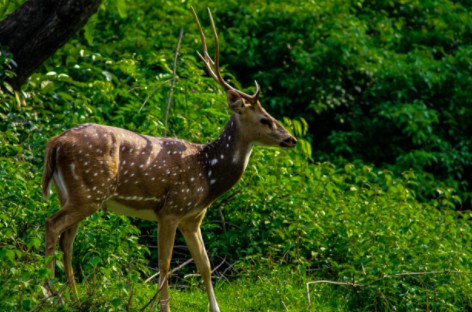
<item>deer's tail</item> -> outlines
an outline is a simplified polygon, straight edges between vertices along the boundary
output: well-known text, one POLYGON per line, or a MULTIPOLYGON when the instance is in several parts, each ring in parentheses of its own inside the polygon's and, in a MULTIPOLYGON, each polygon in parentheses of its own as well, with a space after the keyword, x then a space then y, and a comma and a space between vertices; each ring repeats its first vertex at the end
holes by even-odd
POLYGON ((56 164, 56 154, 57 146, 54 140, 50 140, 46 146, 45 157, 45 162, 43 178, 42 183, 42 191, 44 199, 48 199, 50 192, 50 184, 55 170, 56 164))

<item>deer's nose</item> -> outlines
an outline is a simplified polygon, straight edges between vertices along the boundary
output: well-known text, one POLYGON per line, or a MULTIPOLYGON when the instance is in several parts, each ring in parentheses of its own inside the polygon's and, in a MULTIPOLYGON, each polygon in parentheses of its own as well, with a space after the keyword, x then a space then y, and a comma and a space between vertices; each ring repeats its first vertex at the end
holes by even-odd
POLYGON ((283 147, 294 147, 296 145, 297 141, 294 137, 291 136, 282 141, 280 145, 283 147))

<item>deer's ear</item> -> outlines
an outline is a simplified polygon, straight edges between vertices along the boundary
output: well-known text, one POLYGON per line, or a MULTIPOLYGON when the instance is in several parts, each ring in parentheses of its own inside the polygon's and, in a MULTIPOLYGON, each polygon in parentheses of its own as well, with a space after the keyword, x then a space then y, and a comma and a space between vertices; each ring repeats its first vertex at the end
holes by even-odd
POLYGON ((228 104, 232 111, 236 113, 241 114, 246 110, 247 106, 245 102, 238 92, 232 90, 228 90, 227 96, 228 104))

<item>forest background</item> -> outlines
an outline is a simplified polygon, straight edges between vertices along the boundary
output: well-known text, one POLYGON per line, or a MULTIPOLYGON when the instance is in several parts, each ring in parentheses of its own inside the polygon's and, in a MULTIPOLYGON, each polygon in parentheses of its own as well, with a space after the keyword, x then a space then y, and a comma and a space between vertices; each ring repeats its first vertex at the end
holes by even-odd
MULTIPOLYGON (((105 0, 83 29, 51 57, 16 92, 8 82, 16 65, 12 55, 0 48, 0 311, 58 310, 97 311, 138 310, 148 302, 156 290, 155 280, 144 282, 157 271, 156 224, 105 213, 96 214, 82 224, 74 247, 74 266, 79 284, 80 299, 61 306, 56 298, 48 298, 42 285, 48 273, 44 256, 44 222, 59 206, 56 194, 46 203, 39 192, 46 139, 81 123, 90 122, 112 125, 155 136, 169 135, 204 144, 218 136, 230 114, 223 91, 209 78, 195 52, 202 48, 190 8, 192 4, 201 17, 206 34, 211 34, 206 9, 211 7, 219 34, 224 75, 234 84, 251 93, 254 79, 262 86, 262 105, 296 135, 300 142, 294 151, 256 147, 243 180, 214 204, 203 223, 203 235, 215 272, 216 293, 223 311, 361 311, 382 310, 470 311, 472 307, 472 185, 472 36, 471 1, 463 0, 340 1, 183 1, 105 0), (164 117, 171 83, 173 60, 180 28, 184 33, 177 62, 177 73, 168 122, 164 117)), ((172 305, 175 311, 205 311, 208 305, 192 263, 172 275, 172 305)), ((176 267, 190 258, 181 237, 177 238, 172 267, 176 267)), ((19 7, 23 1, 0 0, 0 20, 19 7)), ((54 286, 67 295, 61 268, 54 286)))

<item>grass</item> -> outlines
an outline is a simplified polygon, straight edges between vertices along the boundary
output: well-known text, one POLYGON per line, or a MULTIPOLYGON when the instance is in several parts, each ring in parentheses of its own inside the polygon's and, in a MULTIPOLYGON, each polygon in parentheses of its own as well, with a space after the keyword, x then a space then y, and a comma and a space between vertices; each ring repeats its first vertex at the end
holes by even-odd
MULTIPOLYGON (((306 282, 302 277, 292 274, 274 272, 268 276, 259 276, 255 278, 242 277, 230 283, 223 281, 216 283, 215 290, 218 302, 222 311, 238 312, 243 311, 291 311, 295 312, 302 311, 338 311, 343 310, 342 294, 335 291, 340 286, 322 285, 318 285, 310 290, 312 307, 311 310, 308 302, 306 290, 306 282)), ((197 286, 184 290, 172 289, 171 296, 171 302, 172 308, 176 311, 208 311, 206 294, 203 289, 197 286)))
MULTIPOLYGON (((305 279, 293 273, 274 271, 255 277, 241 277, 231 282, 220 280, 215 283, 215 292, 221 311, 231 312, 250 311, 289 311, 293 312, 304 311, 338 311, 345 310, 342 298, 342 292, 340 286, 327 285, 323 284, 310 288, 312 308, 308 304, 305 279)), ((61 306, 56 299, 44 303, 41 311, 140 311, 153 296, 156 290, 156 284, 133 283, 132 294, 128 283, 124 281, 114 281, 107 285, 103 285, 91 283, 79 284, 79 301, 67 301, 66 306, 61 306), (131 296, 131 304, 128 302, 131 296)), ((172 312, 204 312, 208 311, 208 300, 199 276, 192 276, 185 279, 187 287, 171 285, 170 294, 171 298, 170 302, 172 312)), ((154 311, 158 309, 147 308, 146 311, 154 311)), ((67 298, 67 289, 62 297, 67 298)))

